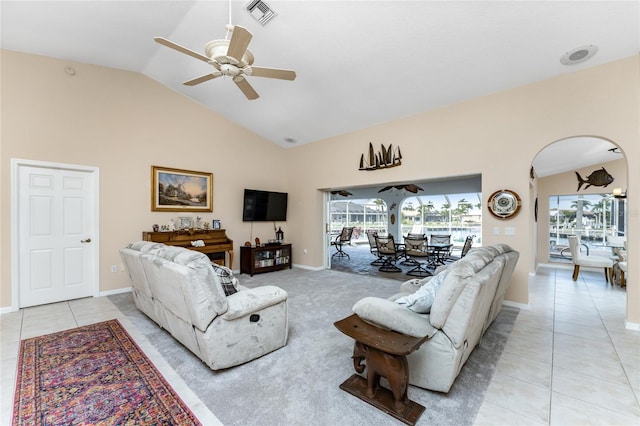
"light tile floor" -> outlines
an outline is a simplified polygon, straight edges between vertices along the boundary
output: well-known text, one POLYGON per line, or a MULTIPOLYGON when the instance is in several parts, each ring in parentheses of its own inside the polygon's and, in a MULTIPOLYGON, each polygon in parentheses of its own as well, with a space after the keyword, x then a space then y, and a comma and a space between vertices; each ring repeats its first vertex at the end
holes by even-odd
MULTIPOLYGON (((624 329, 626 292, 622 289, 606 285, 600 272, 582 271, 578 282, 571 281, 571 271, 567 268, 541 267, 536 275, 530 279, 530 310, 521 310, 476 420, 475 425, 640 425, 640 332, 624 329)), ((25 309, 0 316, 0 424, 10 424, 19 340, 114 318, 120 321, 173 387, 205 425, 221 424, 146 340, 106 297, 85 299, 25 309)))
POLYGON ((219 421, 182 380, 178 375, 147 340, 107 297, 100 297, 75 300, 23 309, 14 313, 0 315, 0 425, 11 425, 12 409, 15 386, 17 361, 20 340, 73 328, 80 326, 112 319, 118 319, 132 337, 181 398, 191 409, 203 425, 222 425, 219 421))
POLYGON ((582 271, 577 282, 571 281, 572 268, 543 266, 529 279, 530 310, 521 310, 476 420, 475 425, 640 425, 640 333, 625 328, 626 292, 619 287, 606 284, 601 271, 582 271))

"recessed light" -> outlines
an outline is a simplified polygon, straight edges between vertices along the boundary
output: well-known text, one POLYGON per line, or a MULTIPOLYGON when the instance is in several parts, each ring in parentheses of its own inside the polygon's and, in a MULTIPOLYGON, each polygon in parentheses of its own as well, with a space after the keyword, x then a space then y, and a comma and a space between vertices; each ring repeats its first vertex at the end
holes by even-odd
POLYGON ((598 50, 598 46, 594 45, 585 45, 583 46, 577 47, 567 52, 561 57, 560 62, 565 65, 572 65, 584 62, 592 57, 596 54, 598 50))
POLYGON ((293 144, 297 142, 296 141, 294 138, 287 137, 285 138, 284 139, 285 142, 293 144))

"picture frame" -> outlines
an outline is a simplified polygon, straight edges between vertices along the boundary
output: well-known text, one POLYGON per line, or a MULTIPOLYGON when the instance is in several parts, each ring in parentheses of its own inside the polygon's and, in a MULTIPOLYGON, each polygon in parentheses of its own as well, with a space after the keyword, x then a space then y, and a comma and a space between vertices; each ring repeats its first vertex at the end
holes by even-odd
POLYGON ((220 220, 213 220, 212 225, 213 223, 213 229, 219 229, 221 228, 221 224, 220 220))
POLYGON ((157 166, 151 166, 151 211, 181 212, 213 212, 213 173, 201 172, 157 166))
POLYGON ((179 217, 178 220, 178 229, 190 229, 194 227, 193 221, 193 217, 179 217))
POLYGON ((516 215, 519 211, 521 207, 521 199, 518 194, 513 191, 506 189, 495 191, 488 199, 488 209, 492 215, 500 219, 507 219, 516 215))

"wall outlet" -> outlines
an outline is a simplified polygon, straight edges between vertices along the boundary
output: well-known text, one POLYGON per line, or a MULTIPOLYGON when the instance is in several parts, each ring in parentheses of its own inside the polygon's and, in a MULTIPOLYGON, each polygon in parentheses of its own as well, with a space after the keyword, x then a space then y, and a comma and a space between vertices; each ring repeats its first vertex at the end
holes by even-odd
POLYGON ((111 265, 111 271, 112 273, 116 273, 117 271, 117 266, 115 265, 111 265))
POLYGON ((504 235, 507 236, 514 236, 515 234, 515 228, 513 227, 505 227, 504 230, 504 235))
POLYGON ((500 235, 500 228, 498 227, 493 227, 493 235, 500 235))

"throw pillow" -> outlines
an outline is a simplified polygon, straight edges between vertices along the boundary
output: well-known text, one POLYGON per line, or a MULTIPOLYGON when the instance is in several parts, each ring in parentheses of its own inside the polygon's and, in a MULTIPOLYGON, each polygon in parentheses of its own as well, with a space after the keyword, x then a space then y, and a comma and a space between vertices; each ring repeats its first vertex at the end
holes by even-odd
POLYGON ((221 284, 226 296, 228 296, 238 292, 238 281, 233 275, 232 271, 227 267, 212 263, 211 265, 213 269, 221 284))
POLYGON ((417 313, 424 313, 422 314, 430 313, 438 288, 442 283, 446 274, 446 270, 441 272, 429 280, 414 293, 400 298, 394 301, 397 303, 404 306, 417 313))

